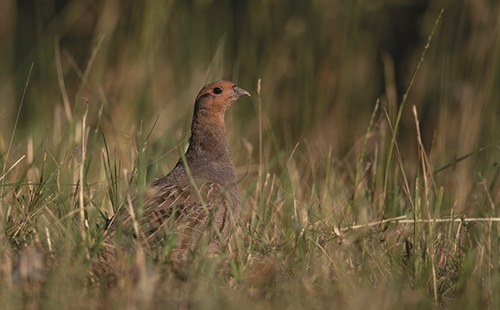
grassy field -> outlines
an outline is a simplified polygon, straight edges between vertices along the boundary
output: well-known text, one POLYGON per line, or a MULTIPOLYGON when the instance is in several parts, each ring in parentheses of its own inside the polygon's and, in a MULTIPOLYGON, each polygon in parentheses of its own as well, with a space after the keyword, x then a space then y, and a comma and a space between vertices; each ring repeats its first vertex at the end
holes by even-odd
POLYGON ((313 309, 500 308, 500 167, 500 5, 495 0, 453 1, 301 1, 143 1, 28 1, 22 4, 9 0, 0 3, 0 226, 0 303, 3 308, 90 308, 313 309), (146 253, 130 240, 119 240, 113 279, 95 276, 94 269, 106 221, 148 183, 170 171, 186 147, 195 95, 206 82, 222 78, 230 79, 253 95, 240 100, 227 112, 226 123, 242 196, 242 215, 223 255, 209 259, 201 251, 193 254, 190 265, 182 272, 146 253))

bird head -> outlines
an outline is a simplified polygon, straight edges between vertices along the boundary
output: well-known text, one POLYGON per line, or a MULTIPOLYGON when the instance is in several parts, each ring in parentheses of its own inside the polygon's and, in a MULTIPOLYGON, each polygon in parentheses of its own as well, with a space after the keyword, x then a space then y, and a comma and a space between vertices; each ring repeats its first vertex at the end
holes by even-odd
POLYGON ((211 114, 217 115, 224 114, 231 105, 235 101, 240 97, 246 95, 251 96, 245 89, 240 88, 230 81, 225 80, 221 80, 206 85, 201 90, 196 98, 195 111, 200 110, 207 110, 211 114))

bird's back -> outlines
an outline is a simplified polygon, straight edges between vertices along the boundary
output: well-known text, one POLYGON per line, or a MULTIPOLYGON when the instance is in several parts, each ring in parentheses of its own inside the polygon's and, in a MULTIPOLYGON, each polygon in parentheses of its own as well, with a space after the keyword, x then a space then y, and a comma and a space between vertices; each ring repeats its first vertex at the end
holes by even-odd
POLYGON ((224 242, 230 233, 231 227, 239 216, 240 197, 235 184, 229 187, 206 180, 193 178, 188 184, 170 183, 165 180, 161 183, 153 183, 145 193, 143 210, 144 218, 140 221, 139 230, 139 236, 149 245, 155 246, 166 241, 179 250, 193 249, 204 234, 209 241, 209 248, 217 249, 224 242))

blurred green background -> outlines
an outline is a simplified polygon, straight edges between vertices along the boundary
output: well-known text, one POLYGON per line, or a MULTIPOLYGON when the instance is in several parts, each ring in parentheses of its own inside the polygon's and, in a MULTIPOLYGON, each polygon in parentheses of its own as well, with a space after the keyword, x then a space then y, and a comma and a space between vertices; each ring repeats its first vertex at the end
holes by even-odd
MULTIPOLYGON (((500 139, 498 125, 500 84, 499 55, 500 6, 497 0, 429 1, 424 0, 296 1, 277 0, 245 1, 137 1, 45 0, 21 1, 3 0, 0 5, 0 150, 6 152, 18 110, 20 114, 13 147, 22 150, 27 136, 34 141, 35 148, 50 148, 60 141, 61 130, 74 118, 81 118, 88 105, 90 126, 96 121, 99 108, 103 107, 103 127, 108 139, 118 146, 142 126, 147 132, 160 117, 152 132, 152 149, 164 153, 176 146, 188 133, 194 97, 205 83, 220 78, 230 79, 252 93, 251 105, 247 100, 238 103, 227 115, 231 143, 237 166, 244 166, 246 155, 238 140, 243 137, 256 147, 259 141, 257 80, 262 79, 261 90, 264 154, 268 160, 282 150, 290 152, 299 141, 308 161, 325 158, 330 154, 354 166, 359 155, 359 143, 363 138, 377 99, 382 99, 374 130, 390 135, 388 124, 394 124, 399 105, 440 10, 445 10, 407 100, 398 137, 399 149, 410 178, 417 175, 416 124, 410 107, 416 106, 424 143, 433 167, 437 169, 468 153, 490 146, 486 151, 461 162, 442 182, 451 182, 476 176, 480 165, 484 172, 497 174, 498 147, 490 147, 500 139), (21 100, 27 82, 25 99, 21 100), (34 69, 28 79, 31 64, 34 69)), ((375 157, 378 151, 376 142, 368 151, 368 156, 375 157)), ((457 189, 458 195, 470 196, 471 188, 457 189)))
POLYGON ((95 308, 154 307, 153 302, 187 300, 188 308, 288 309, 379 308, 497 308, 500 303, 498 206, 500 202, 500 63, 500 0, 269 0, 237 1, 183 0, 179 1, 67 0, 0 0, 0 219, 0 298, 9 308, 54 308, 53 304, 95 308), (186 145, 195 96, 205 83, 221 78, 230 79, 253 95, 238 100, 225 116, 242 202, 242 213, 228 244, 229 273, 202 256, 190 278, 175 281, 170 267, 146 257, 140 248, 117 253, 118 284, 115 288, 89 281, 90 265, 102 242, 101 232, 114 211, 128 204, 139 187, 170 171, 186 145), (417 65, 421 64, 409 93, 404 96, 417 65), (428 37, 443 10, 429 46, 428 37), (400 125, 396 131, 398 111, 402 111, 400 125), (395 221, 384 226, 380 221, 387 218, 395 221), (30 260, 34 273, 26 272, 30 260), (418 62, 425 49, 425 61, 418 62), (48 269, 48 277, 39 276, 48 269))

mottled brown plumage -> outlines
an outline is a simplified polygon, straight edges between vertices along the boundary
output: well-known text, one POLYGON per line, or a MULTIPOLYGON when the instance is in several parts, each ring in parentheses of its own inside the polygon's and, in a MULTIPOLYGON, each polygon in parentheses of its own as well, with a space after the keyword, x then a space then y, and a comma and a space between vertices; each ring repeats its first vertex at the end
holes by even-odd
MULTIPOLYGON (((137 221, 138 224, 134 230, 137 238, 149 246, 154 246, 167 238, 176 239, 177 244, 175 254, 181 258, 198 243, 202 236, 206 236, 209 241, 207 251, 212 252, 217 251, 220 245, 226 241, 240 213, 240 197, 236 186, 237 178, 226 135, 224 119, 225 113, 235 100, 250 93, 225 80, 211 83, 203 87, 196 98, 188 149, 170 173, 150 184, 144 194, 143 217, 137 221)), ((131 222, 129 213, 124 222, 131 222)))

